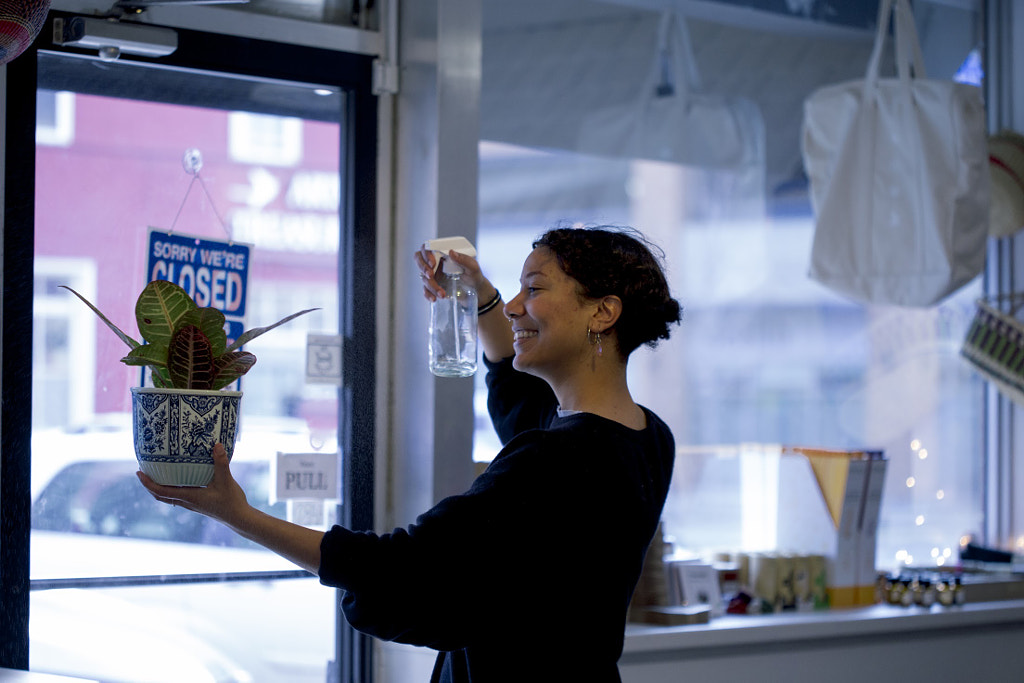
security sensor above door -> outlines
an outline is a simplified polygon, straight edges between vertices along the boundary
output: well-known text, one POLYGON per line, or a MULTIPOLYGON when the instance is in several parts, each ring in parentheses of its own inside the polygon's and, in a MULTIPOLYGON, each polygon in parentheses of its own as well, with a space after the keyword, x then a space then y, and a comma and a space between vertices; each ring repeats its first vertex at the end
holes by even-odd
POLYGON ((69 19, 55 18, 53 42, 57 44, 98 50, 103 59, 115 59, 123 53, 151 57, 161 57, 173 53, 177 48, 177 33, 172 29, 102 18, 73 17, 69 19))

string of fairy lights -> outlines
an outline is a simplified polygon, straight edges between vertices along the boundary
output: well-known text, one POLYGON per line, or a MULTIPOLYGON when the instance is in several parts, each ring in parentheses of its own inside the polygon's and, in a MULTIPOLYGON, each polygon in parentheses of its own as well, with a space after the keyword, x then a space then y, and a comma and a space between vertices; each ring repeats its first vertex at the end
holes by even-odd
MULTIPOLYGON (((930 560, 933 565, 941 567, 954 560, 952 546, 933 546, 930 550, 930 560)), ((911 456, 919 465, 929 462, 929 451, 919 439, 913 439, 909 445, 911 456)), ((895 554, 895 559, 898 565, 913 566, 916 562, 920 562, 920 558, 915 558, 913 554, 906 549, 900 549, 895 554)), ((935 501, 942 501, 947 497, 944 488, 936 488, 933 493, 927 493, 920 497, 912 497, 916 500, 929 496, 934 496, 935 501)), ((914 514, 914 526, 923 528, 928 522, 928 515, 919 511, 914 514)), ((919 487, 918 478, 911 474, 905 478, 905 485, 907 489, 914 489, 919 487)), ((960 545, 964 545, 969 540, 969 536, 959 538, 960 545)))

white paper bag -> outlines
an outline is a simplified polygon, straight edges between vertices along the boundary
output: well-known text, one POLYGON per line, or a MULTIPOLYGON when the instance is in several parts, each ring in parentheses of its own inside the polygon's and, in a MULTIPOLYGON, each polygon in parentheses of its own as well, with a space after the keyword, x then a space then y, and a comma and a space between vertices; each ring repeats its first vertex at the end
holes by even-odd
POLYGON ((984 267, 990 191, 985 113, 980 88, 962 83, 926 79, 909 0, 881 0, 875 44, 864 79, 826 87, 815 92, 805 101, 802 148, 816 221, 809 275, 824 285, 857 301, 911 306, 933 305, 978 275, 984 267), (897 79, 880 79, 877 72, 890 18, 895 13, 897 79))
POLYGON ((633 101, 601 108, 588 115, 581 124, 576 149, 583 153, 610 157, 648 159, 712 168, 736 168, 752 164, 764 165, 764 125, 758 105, 746 99, 724 97, 700 92, 700 79, 685 23, 672 10, 662 13, 652 71, 633 101))

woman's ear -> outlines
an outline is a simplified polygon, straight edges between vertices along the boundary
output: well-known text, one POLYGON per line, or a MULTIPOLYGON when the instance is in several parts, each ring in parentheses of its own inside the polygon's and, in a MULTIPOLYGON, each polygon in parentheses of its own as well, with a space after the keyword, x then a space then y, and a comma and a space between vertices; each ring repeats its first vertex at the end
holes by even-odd
POLYGON ((608 295, 597 300, 597 307, 593 315, 592 320, 591 329, 597 333, 603 333, 614 326, 621 314, 623 305, 621 300, 618 296, 608 295))

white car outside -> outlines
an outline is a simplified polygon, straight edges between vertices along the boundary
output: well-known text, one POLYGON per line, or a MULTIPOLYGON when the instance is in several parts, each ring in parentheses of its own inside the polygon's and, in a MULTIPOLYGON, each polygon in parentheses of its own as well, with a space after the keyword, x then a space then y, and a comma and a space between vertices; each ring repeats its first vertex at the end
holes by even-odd
MULTIPOLYGON (((274 683, 323 683, 335 649, 336 594, 313 578, 184 582, 183 576, 261 572, 294 572, 295 566, 197 514, 156 502, 138 482, 128 419, 110 418, 86 430, 44 430, 33 435, 31 573, 34 588, 30 597, 30 668, 34 671, 77 676, 112 683, 274 683), (166 577, 169 582, 140 585, 140 577, 166 577), (116 585, 96 587, 91 579, 109 580, 116 585)), ((253 504, 283 517, 286 504, 269 502, 271 462, 278 452, 312 452, 310 438, 301 422, 262 424, 245 424, 236 445, 232 468, 253 504)))

